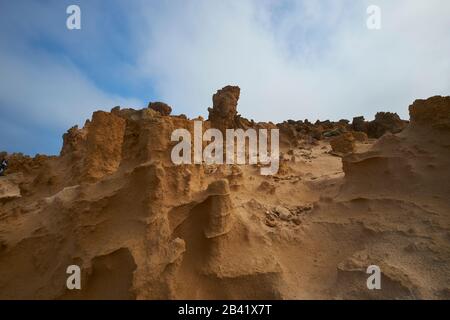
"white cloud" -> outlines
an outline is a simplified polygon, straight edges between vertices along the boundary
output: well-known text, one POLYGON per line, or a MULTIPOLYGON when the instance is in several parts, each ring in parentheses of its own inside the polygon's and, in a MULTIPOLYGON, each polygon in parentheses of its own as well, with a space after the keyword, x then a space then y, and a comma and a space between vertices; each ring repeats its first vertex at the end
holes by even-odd
POLYGON ((395 111, 407 118, 407 107, 415 99, 438 94, 447 95, 450 90, 450 40, 450 2, 435 0, 426 1, 418 0, 376 1, 382 10, 382 31, 370 31, 366 27, 368 1, 288 1, 284 7, 278 8, 280 1, 208 1, 169 1, 156 10, 143 1, 139 10, 142 15, 134 29, 142 35, 140 68, 144 74, 156 80, 156 88, 164 99, 173 105, 177 111, 193 116, 206 113, 206 108, 211 105, 211 93, 226 84, 238 84, 242 90, 239 110, 245 116, 259 120, 269 120, 330 118, 336 119, 361 115, 371 118, 377 110, 395 111))
POLYGON ((16 121, 23 124, 31 123, 35 126, 63 129, 67 129, 75 124, 83 125, 85 120, 89 118, 93 111, 101 109, 108 110, 116 105, 132 106, 142 104, 138 101, 126 99, 108 94, 99 89, 74 66, 68 61, 63 59, 55 60, 45 54, 39 54, 36 50, 34 55, 28 55, 24 57, 11 55, 0 51, 0 69, 5 76, 0 77, 0 97, 4 106, 13 106, 14 110, 7 111, 16 115, 16 121))
MULTIPOLYGON (((103 60, 111 61, 111 56, 107 54, 114 49, 121 35, 107 33, 111 26, 111 17, 104 18, 98 4, 82 3, 86 32, 69 32, 66 27, 66 5, 60 1, 51 1, 44 4, 28 3, 5 3, 0 12, 0 104, 2 117, 0 125, 0 150, 21 151, 32 154, 38 152, 57 153, 62 142, 61 135, 69 128, 76 124, 82 126, 95 110, 108 110, 116 105, 129 106, 139 106, 143 103, 136 99, 130 99, 102 89, 110 84, 97 83, 88 76, 104 71, 108 75, 109 70, 105 70, 103 60), (97 16, 102 27, 94 29, 97 16), (78 62, 80 66, 75 65, 73 61, 78 62)), ((114 70, 109 73, 111 78, 120 76, 121 68, 127 69, 127 64, 118 64, 114 70)))
MULTIPOLYGON (((142 107, 143 101, 125 98, 119 95, 147 92, 141 88, 154 87, 157 98, 172 105, 175 113, 185 113, 190 116, 206 115, 214 91, 228 84, 236 84, 242 88, 239 110, 245 117, 257 120, 278 122, 288 119, 337 119, 363 115, 370 119, 378 111, 394 111, 407 118, 407 107, 415 98, 425 98, 436 94, 449 95, 450 88, 450 2, 446 0, 378 0, 374 1, 328 0, 232 0, 228 1, 210 0, 157 2, 136 0, 125 5, 117 0, 107 7, 89 2, 80 2, 84 18, 83 33, 67 35, 64 3, 55 1, 43 7, 29 4, 7 5, 1 12, 0 33, 0 97, 4 123, 9 120, 10 132, 18 129, 20 149, 27 136, 44 135, 37 128, 63 132, 74 124, 82 125, 95 109, 109 109, 116 105, 142 107), (366 7, 371 4, 379 5, 382 11, 382 30, 372 32, 366 28, 366 7), (89 74, 98 81, 113 80, 108 83, 99 83, 89 78, 89 74), (116 94, 102 90, 102 85, 116 94), (83 65, 79 69, 72 61, 83 65), (42 38, 48 42, 39 43, 42 38)), ((5 137, 5 125, 0 132, 5 137)))

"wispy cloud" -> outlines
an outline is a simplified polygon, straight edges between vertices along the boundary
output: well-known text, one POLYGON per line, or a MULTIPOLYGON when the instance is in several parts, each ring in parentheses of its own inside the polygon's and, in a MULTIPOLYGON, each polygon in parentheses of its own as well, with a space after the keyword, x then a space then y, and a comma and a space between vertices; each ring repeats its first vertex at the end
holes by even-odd
MULTIPOLYGON (((121 95, 127 90, 106 90, 111 81, 100 81, 103 76, 100 71, 106 71, 101 58, 115 60, 106 49, 112 41, 99 45, 101 34, 94 35, 88 31, 82 34, 70 33, 65 27, 65 6, 61 3, 54 2, 51 7, 48 2, 42 7, 33 2, 23 2, 16 5, 9 3, 2 11, 0 34, 2 41, 0 45, 0 104, 2 117, 0 149, 12 152, 22 151, 28 153, 49 153, 54 154, 58 152, 62 141, 61 134, 74 125, 83 125, 86 119, 90 118, 92 112, 99 109, 109 109, 116 105, 129 106, 138 106, 144 104, 141 100, 121 95)), ((115 69, 108 74, 112 77, 116 76, 128 67, 126 63, 114 61, 110 66, 115 69)))
POLYGON ((164 98, 190 114, 203 113, 210 102, 210 94, 222 85, 233 83, 243 87, 240 110, 244 115, 261 120, 282 120, 288 118, 339 118, 360 115, 371 117, 379 110, 395 111, 407 118, 407 106, 412 100, 436 94, 448 94, 450 90, 450 42, 442 39, 450 39, 450 2, 436 0, 424 2, 420 0, 376 1, 382 10, 382 30, 370 31, 366 27, 368 1, 334 1, 230 1, 226 2, 208 1, 172 1, 155 12, 144 2, 140 11, 148 18, 146 27, 138 20, 142 33, 147 36, 146 48, 141 57, 142 69, 159 80, 156 87, 164 98))
POLYGON ((371 118, 376 111, 384 110, 397 112, 407 119, 407 106, 415 99, 437 94, 448 95, 450 88, 450 2, 443 0, 379 0, 375 1, 327 0, 255 0, 221 1, 202 0, 190 1, 112 1, 78 1, 82 11, 82 30, 71 32, 65 29, 65 9, 72 1, 18 2, 2 3, 0 14, 0 108, 3 115, 0 135, 10 137, 0 143, 0 149, 57 153, 61 134, 73 124, 82 124, 94 109, 109 109, 116 105, 141 106, 149 100, 163 100, 172 105, 175 113, 185 113, 190 116, 205 115, 214 91, 227 84, 238 84, 242 89, 239 110, 244 116, 258 120, 281 121, 287 119, 336 119, 362 115, 371 118), (377 4, 382 9, 382 30, 372 32, 366 28, 366 7, 371 4, 377 4), (59 134, 51 142, 49 136, 55 132, 59 134))

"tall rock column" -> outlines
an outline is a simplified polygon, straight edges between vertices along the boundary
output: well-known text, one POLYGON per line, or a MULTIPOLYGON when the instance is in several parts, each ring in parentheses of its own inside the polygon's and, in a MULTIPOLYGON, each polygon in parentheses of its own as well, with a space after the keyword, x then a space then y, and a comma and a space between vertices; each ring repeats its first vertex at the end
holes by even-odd
POLYGON ((209 113, 209 117, 208 119, 211 123, 211 128, 215 128, 221 130, 224 134, 226 129, 236 128, 237 124, 237 106, 240 95, 240 88, 237 86, 227 86, 217 91, 213 96, 213 107, 208 109, 209 113))
POLYGON ((211 183, 208 187, 209 199, 208 221, 204 231, 206 238, 214 238, 225 234, 229 232, 233 223, 233 216, 234 208, 231 199, 229 185, 227 179, 222 179, 211 183))

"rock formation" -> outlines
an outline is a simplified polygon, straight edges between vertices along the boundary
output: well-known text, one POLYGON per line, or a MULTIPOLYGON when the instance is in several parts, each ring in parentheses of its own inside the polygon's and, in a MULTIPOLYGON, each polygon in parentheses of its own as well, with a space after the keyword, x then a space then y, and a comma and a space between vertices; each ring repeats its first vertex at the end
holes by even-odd
POLYGON ((172 108, 168 105, 166 103, 160 102, 150 102, 148 106, 148 108, 149 108, 160 113, 160 114, 164 116, 168 116, 171 114, 172 110, 172 108))
POLYGON ((362 116, 353 118, 352 126, 351 126, 354 131, 363 132, 367 134, 370 138, 374 138, 378 139, 386 133, 393 133, 393 134, 401 132, 407 125, 407 122, 400 119, 397 113, 383 112, 378 112, 375 116, 375 120, 367 122, 362 116))
POLYGON ((238 122, 237 106, 240 95, 240 88, 236 86, 227 86, 217 91, 213 96, 213 108, 208 108, 209 114, 208 120, 211 122, 211 126, 220 130, 224 133, 226 129, 238 128, 238 122))
POLYGON ((379 138, 383 135, 388 132, 393 134, 401 132, 406 126, 405 122, 401 120, 399 116, 395 113, 385 112, 378 112, 375 116, 375 120, 369 123, 368 128, 368 136, 375 138, 379 138))
POLYGON ((329 141, 333 152, 337 154, 342 155, 348 154, 354 152, 355 148, 355 139, 352 133, 347 133, 336 137, 329 141))
POLYGON ((449 217, 450 97, 437 97, 416 101, 410 106, 411 124, 406 124, 393 114, 379 113, 373 123, 357 117, 350 126, 349 121, 288 121, 278 124, 253 122, 238 115, 237 110, 240 88, 229 86, 215 93, 208 120, 203 122, 203 128, 280 128, 281 161, 279 174, 266 177, 259 174, 259 164, 234 165, 174 164, 170 159, 172 130, 183 128, 193 133, 194 121, 182 116, 171 116, 166 104, 155 103, 141 110, 114 108, 109 112, 97 111, 82 128, 72 127, 64 136, 60 155, 55 157, 8 154, 10 166, 5 177, 0 177, 0 299, 342 299, 412 299, 416 298, 449 299, 450 257, 448 253, 449 217), (373 264, 379 265, 383 275, 382 290, 368 291, 366 268, 373 264), (66 285, 67 269, 71 264, 81 267, 81 290, 69 290, 66 285))
POLYGON ((414 125, 421 125, 430 126, 434 128, 441 129, 449 129, 450 121, 450 113, 448 108, 450 97, 435 96, 425 100, 416 100, 409 108, 410 113, 411 121, 414 125))
POLYGON ((209 215, 205 230, 204 230, 206 238, 214 238, 225 234, 229 232, 232 226, 233 216, 233 209, 228 181, 229 180, 224 179, 213 182, 209 185, 207 190, 209 194, 209 199, 207 211, 209 215))

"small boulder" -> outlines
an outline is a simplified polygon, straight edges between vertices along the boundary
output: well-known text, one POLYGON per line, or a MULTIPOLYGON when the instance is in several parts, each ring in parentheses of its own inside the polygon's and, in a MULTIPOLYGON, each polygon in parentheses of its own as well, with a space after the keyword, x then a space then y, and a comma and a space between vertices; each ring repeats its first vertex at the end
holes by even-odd
POLYGON ((162 115, 164 116, 168 116, 171 114, 172 110, 172 108, 168 105, 166 103, 160 102, 150 102, 148 106, 148 108, 158 112, 162 115))
POLYGON ((355 139, 351 133, 346 133, 334 138, 330 141, 330 142, 332 149, 333 152, 340 155, 343 155, 354 152, 355 148, 355 139))
POLYGON ((274 210, 274 211, 278 216, 280 219, 286 221, 290 219, 291 215, 290 211, 286 208, 282 206, 277 206, 274 210))
POLYGON ((375 120, 371 121, 368 125, 368 136, 372 138, 379 138, 388 132, 395 134, 401 132, 407 125, 405 121, 401 120, 398 114, 389 112, 378 112, 375 116, 375 120))

